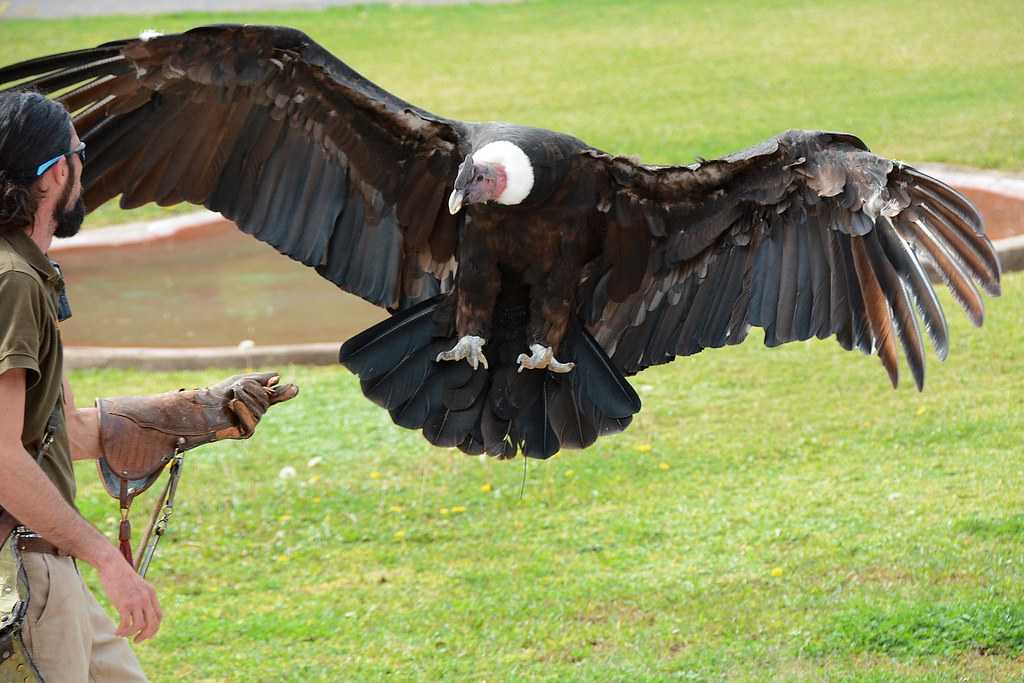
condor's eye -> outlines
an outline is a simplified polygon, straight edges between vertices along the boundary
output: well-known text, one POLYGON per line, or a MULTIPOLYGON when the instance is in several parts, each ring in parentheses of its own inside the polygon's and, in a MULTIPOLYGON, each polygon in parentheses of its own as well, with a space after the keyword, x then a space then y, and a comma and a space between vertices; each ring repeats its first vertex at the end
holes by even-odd
POLYGON ((481 174, 475 178, 476 182, 479 182, 483 180, 483 175, 481 174))

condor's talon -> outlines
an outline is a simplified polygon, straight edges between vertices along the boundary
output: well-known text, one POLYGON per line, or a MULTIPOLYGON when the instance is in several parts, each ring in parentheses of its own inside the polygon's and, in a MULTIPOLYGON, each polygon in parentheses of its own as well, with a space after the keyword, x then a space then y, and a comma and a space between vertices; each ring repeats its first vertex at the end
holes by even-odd
POLYGON ((447 361, 457 361, 465 359, 475 371, 480 364, 486 369, 488 366, 488 361, 482 350, 483 346, 486 344, 486 340, 477 336, 468 335, 461 338, 451 350, 439 353, 436 358, 436 362, 447 361))
POLYGON ((571 362, 563 363, 552 357, 551 361, 549 363, 547 368, 549 371, 561 374, 567 373, 571 371, 575 368, 575 363, 571 362))
POLYGON ((573 362, 563 363, 555 359, 553 349, 549 347, 538 344, 533 344, 529 347, 533 355, 521 354, 517 357, 517 363, 519 366, 517 372, 521 372, 525 369, 547 369, 553 372, 560 373, 567 373, 574 369, 575 365, 573 362))
POLYGON ((525 369, 542 369, 548 366, 553 357, 553 349, 544 346, 540 344, 533 344, 529 346, 533 356, 521 353, 517 358, 518 369, 517 372, 521 372, 525 369))

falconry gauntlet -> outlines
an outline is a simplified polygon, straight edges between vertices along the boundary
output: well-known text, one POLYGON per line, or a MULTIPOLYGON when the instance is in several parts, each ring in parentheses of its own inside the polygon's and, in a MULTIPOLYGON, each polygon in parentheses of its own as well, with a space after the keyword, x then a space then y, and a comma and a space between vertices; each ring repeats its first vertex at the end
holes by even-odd
POLYGON ((103 457, 99 461, 102 480, 109 493, 116 497, 120 492, 120 480, 127 479, 136 494, 153 482, 147 480, 155 473, 159 473, 175 454, 222 439, 242 439, 250 437, 269 406, 289 400, 299 392, 293 384, 279 385, 275 373, 251 373, 234 376, 206 389, 187 390, 140 397, 100 398, 96 402, 100 417, 100 437, 103 457))
POLYGON ((155 482, 165 467, 176 455, 201 445, 224 439, 243 439, 252 436, 259 421, 270 406, 289 400, 299 393, 294 384, 279 385, 277 373, 251 373, 231 377, 206 389, 184 390, 148 396, 98 399, 100 442, 102 454, 98 461, 100 477, 109 494, 119 500, 122 513, 119 537, 123 554, 131 563, 130 528, 127 517, 131 501, 155 482))

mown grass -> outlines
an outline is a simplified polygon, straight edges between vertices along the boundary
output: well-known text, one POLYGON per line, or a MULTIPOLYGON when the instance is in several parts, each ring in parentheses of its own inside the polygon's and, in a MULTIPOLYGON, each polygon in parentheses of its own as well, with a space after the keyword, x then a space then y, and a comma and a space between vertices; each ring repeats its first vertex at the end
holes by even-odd
MULTIPOLYGON (((1024 591, 1022 363, 1024 359, 1024 275, 1009 275, 1003 298, 991 302, 985 327, 975 331, 944 297, 953 332, 949 361, 929 363, 926 391, 891 390, 877 359, 843 351, 829 340, 766 350, 758 341, 677 361, 633 378, 646 406, 628 432, 545 463, 496 462, 429 447, 419 435, 393 426, 385 412, 364 400, 353 377, 340 368, 281 368, 303 386, 300 398, 272 412, 253 441, 213 445, 189 456, 176 517, 151 576, 160 590, 167 617, 162 635, 138 651, 155 681, 525 680, 590 681, 713 680, 1005 681, 1022 678, 1024 591), (279 477, 285 467, 296 468, 295 478, 279 477)), ((79 398, 203 384, 224 372, 75 371, 71 378, 79 398)), ((82 464, 80 505, 87 516, 112 533, 115 506, 82 464)))
MULTIPOLYGON (((651 163, 677 163, 734 152, 790 127, 853 131, 880 153, 895 158, 1019 170, 1024 167, 1023 15, 1016 0, 991 0, 985 3, 846 0, 826 4, 805 0, 702 3, 658 0, 549 2, 431 8, 372 6, 303 13, 187 14, 153 17, 82 18, 61 21, 3 20, 0 24, 3 63, 139 34, 146 27, 172 32, 214 22, 288 24, 304 30, 366 76, 405 99, 440 114, 467 120, 505 120, 566 131, 610 152, 637 155, 651 163)), ((167 210, 152 206, 125 215, 112 204, 95 212, 91 226, 166 215, 167 210)))

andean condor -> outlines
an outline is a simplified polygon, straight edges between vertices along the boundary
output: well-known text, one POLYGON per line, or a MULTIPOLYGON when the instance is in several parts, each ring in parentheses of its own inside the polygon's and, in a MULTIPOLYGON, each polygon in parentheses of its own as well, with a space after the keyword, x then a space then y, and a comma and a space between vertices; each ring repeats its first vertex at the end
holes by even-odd
POLYGON ((999 264, 976 209, 955 190, 905 164, 874 156, 858 138, 845 133, 790 131, 725 159, 658 168, 608 154, 566 134, 500 123, 467 123, 432 115, 378 88, 296 29, 229 25, 200 27, 182 34, 142 37, 23 62, 0 70, 0 84, 54 94, 69 109, 90 156, 85 169, 85 201, 92 209, 119 195, 122 208, 190 202, 221 212, 248 232, 343 288, 394 313, 391 318, 353 337, 342 347, 340 361, 359 376, 365 396, 388 409, 396 424, 420 430, 434 444, 503 457, 548 457, 562 448, 582 448, 627 426, 641 403, 624 377, 680 356, 743 341, 751 325, 764 328, 766 345, 834 335, 843 347, 878 354, 895 387, 899 343, 919 389, 924 380, 924 353, 917 311, 940 359, 948 353, 947 324, 924 265, 943 279, 975 325, 982 323, 983 303, 976 286, 999 295, 999 264))

